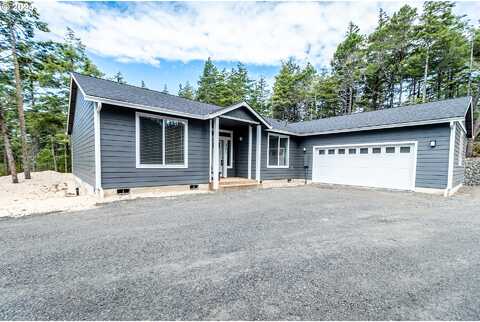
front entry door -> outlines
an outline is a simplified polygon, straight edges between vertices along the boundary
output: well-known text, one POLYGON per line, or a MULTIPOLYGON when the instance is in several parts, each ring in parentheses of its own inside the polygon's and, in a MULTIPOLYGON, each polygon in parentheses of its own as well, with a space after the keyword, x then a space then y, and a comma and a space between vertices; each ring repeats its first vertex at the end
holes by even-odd
POLYGON ((225 178, 227 177, 227 173, 228 151, 228 142, 227 144, 228 139, 220 136, 219 141, 219 152, 220 172, 220 177, 224 177, 225 178))

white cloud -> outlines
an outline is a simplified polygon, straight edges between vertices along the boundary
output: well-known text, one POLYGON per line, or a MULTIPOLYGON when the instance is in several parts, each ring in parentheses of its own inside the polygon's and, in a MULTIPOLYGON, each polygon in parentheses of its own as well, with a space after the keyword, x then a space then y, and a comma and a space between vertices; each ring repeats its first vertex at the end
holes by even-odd
MULTIPOLYGON (((241 61, 245 63, 276 65, 282 60, 292 56, 300 60, 308 60, 318 65, 328 65, 337 44, 341 41, 350 20, 356 23, 364 33, 371 31, 376 24, 379 6, 389 12, 398 9, 404 2, 286 2, 274 3, 234 2, 220 3, 216 2, 172 3, 122 3, 121 7, 108 4, 90 4, 75 2, 37 2, 37 6, 43 19, 48 22, 51 30, 49 37, 57 39, 63 37, 67 25, 73 29, 91 52, 125 62, 131 61, 157 65, 161 59, 186 61, 206 59, 210 55, 214 60, 241 61)), ((421 7, 421 2, 409 2, 411 6, 421 7)))

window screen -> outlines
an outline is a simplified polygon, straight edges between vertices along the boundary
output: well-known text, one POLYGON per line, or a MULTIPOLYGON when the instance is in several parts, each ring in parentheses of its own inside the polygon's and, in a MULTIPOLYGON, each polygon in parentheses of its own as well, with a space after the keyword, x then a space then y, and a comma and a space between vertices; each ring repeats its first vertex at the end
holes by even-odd
POLYGON ((356 149, 355 148, 351 148, 347 151, 349 151, 349 154, 356 154, 356 149))
POLYGON ((377 154, 381 153, 381 148, 377 147, 373 148, 372 149, 372 153, 377 154))
POLYGON ((288 142, 288 138, 282 138, 281 136, 280 140, 279 153, 279 165, 282 166, 286 166, 287 164, 287 154, 288 142))
POLYGON ((345 154, 345 149, 338 149, 338 154, 345 154))
POLYGON ((287 137, 275 135, 269 135, 268 140, 268 151, 269 155, 268 161, 268 165, 273 167, 280 166, 284 167, 288 166, 289 142, 289 138, 287 137))
POLYGON ((269 136, 269 165, 273 166, 277 166, 278 164, 278 138, 279 137, 271 135, 273 136, 269 136))
POLYGON ((360 154, 368 154, 368 148, 360 148, 360 154))
POLYGON ((328 152, 328 154, 332 155, 335 154, 335 149, 329 149, 328 152))
POLYGON ((163 120, 161 119, 145 117, 139 117, 140 133, 140 164, 163 164, 163 120))
POLYGON ((386 151, 384 152, 389 153, 395 153, 395 147, 386 147, 386 151))
POLYGON ((170 165, 174 166, 179 165, 183 166, 185 164, 186 124, 182 121, 156 117, 151 117, 143 115, 138 117, 139 148, 139 165, 145 165, 166 166, 170 165))

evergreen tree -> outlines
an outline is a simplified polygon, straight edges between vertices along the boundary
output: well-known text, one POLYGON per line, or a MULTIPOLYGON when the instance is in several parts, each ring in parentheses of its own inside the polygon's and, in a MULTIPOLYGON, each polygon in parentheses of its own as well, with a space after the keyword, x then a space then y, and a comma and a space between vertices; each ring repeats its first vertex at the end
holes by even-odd
POLYGON ((247 103, 260 114, 264 116, 271 116, 270 92, 265 79, 262 75, 259 80, 254 83, 251 89, 247 103))
POLYGON ((216 99, 216 87, 218 84, 219 74, 218 70, 212 61, 210 56, 205 63, 203 71, 198 82, 198 86, 196 94, 196 99, 202 102, 215 104, 213 103, 216 99))
POLYGON ((21 137, 22 147, 22 157, 24 174, 26 179, 31 179, 30 168, 30 159, 25 120, 24 103, 24 96, 22 80, 20 72, 22 68, 18 59, 20 47, 25 46, 28 42, 32 41, 37 30, 44 31, 48 31, 47 25, 41 21, 37 10, 28 2, 7 2, 0 9, 0 36, 3 40, 2 49, 10 51, 11 59, 11 63, 14 71, 16 99, 21 137))
POLYGON ((192 87, 188 81, 187 81, 185 85, 179 84, 178 96, 192 100, 193 100, 195 96, 195 92, 193 87, 192 87))
POLYGON ((126 84, 126 82, 124 78, 122 73, 119 71, 111 78, 109 79, 111 80, 121 84, 126 84))
POLYGON ((340 90, 339 94, 341 98, 343 110, 345 114, 349 114, 353 112, 356 99, 360 95, 362 90, 360 80, 363 73, 364 61, 364 51, 365 39, 363 35, 361 35, 358 27, 352 23, 350 23, 344 40, 338 45, 333 57, 332 64, 333 71, 336 75, 340 85, 340 90))
POLYGON ((145 83, 144 80, 141 80, 141 88, 147 88, 145 83))
POLYGON ((162 93, 167 94, 169 93, 168 90, 167 86, 165 83, 162 91, 162 93))

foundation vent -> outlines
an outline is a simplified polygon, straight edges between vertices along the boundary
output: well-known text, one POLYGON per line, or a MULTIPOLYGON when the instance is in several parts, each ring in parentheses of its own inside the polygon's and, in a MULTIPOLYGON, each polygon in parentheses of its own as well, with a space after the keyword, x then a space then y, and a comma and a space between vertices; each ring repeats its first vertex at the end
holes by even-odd
POLYGON ((128 195, 130 193, 130 189, 126 188, 120 188, 122 189, 117 189, 117 194, 120 195, 128 195))
POLYGON ((200 187, 198 185, 190 185, 190 190, 196 190, 200 187))

